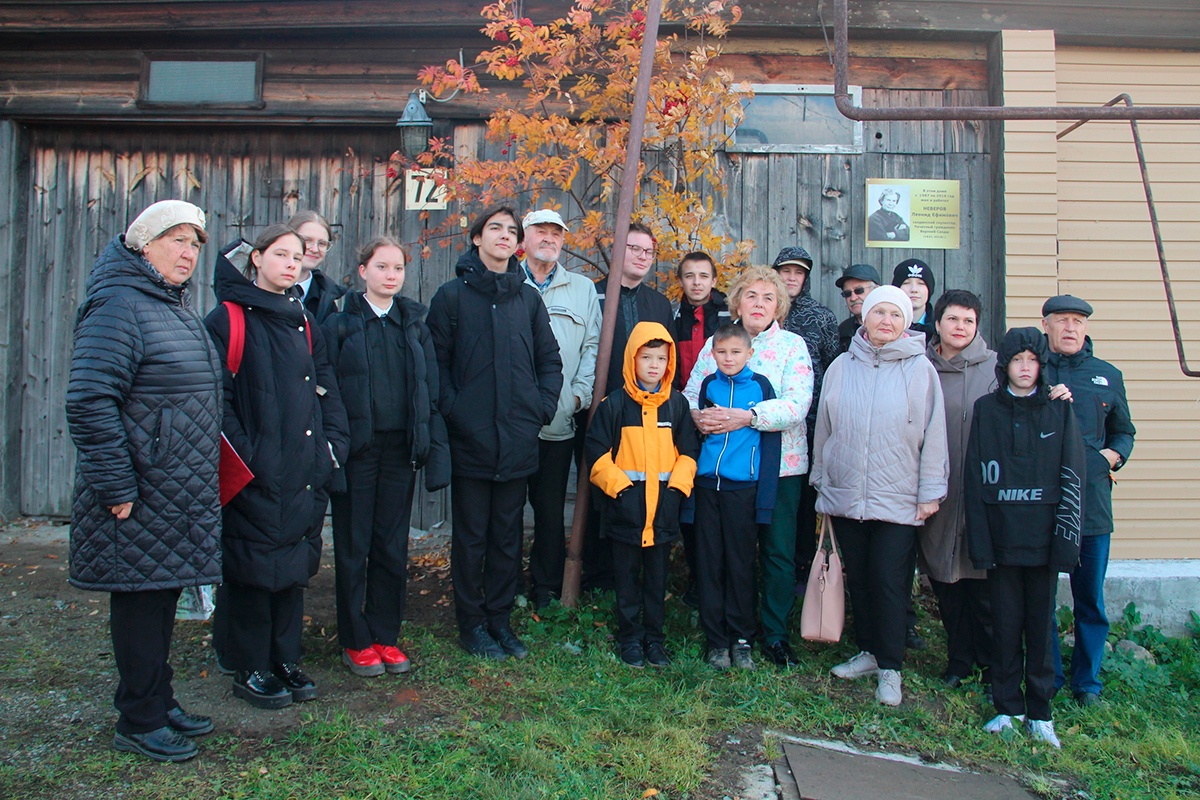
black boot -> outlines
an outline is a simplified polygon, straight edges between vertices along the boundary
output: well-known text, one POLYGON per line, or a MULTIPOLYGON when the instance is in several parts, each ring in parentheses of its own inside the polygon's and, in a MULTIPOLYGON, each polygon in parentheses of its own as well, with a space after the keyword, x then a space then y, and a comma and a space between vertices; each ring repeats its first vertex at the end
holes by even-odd
POLYGON ((232 689, 234 696, 241 698, 253 706, 264 709, 278 709, 290 705, 293 701, 292 693, 273 673, 261 670, 251 672, 240 670, 235 672, 232 689))
POLYGON ((195 743, 168 725, 150 732, 137 734, 124 734, 117 732, 114 738, 113 747, 120 751, 138 753, 159 762, 180 762, 194 757, 199 752, 195 743))
POLYGON ((274 666, 273 673, 284 685, 290 692, 294 701, 299 702, 315 699, 318 692, 314 681, 302 671, 297 663, 281 663, 274 666))
POLYGON ((213 719, 207 716, 192 714, 185 711, 179 706, 168 711, 167 716, 169 727, 186 737, 196 737, 211 733, 214 729, 213 719))

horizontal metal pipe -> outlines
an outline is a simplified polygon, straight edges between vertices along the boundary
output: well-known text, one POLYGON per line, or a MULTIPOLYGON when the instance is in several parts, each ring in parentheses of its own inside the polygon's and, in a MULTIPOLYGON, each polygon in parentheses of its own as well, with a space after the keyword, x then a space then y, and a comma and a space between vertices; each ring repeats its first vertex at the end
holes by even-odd
POLYGON ((859 121, 964 120, 1200 120, 1200 106, 1035 106, 1031 107, 1011 106, 934 106, 906 108, 864 108, 855 106, 849 94, 848 0, 834 0, 834 16, 835 104, 839 111, 848 118, 859 121))

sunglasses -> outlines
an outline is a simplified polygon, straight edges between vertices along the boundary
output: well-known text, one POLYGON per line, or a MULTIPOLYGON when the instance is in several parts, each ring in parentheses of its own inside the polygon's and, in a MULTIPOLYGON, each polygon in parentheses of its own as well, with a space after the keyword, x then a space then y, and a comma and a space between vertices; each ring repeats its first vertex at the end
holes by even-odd
POLYGON ((842 290, 840 295, 844 298, 848 298, 854 295, 862 296, 870 290, 866 287, 860 286, 850 290, 842 290))

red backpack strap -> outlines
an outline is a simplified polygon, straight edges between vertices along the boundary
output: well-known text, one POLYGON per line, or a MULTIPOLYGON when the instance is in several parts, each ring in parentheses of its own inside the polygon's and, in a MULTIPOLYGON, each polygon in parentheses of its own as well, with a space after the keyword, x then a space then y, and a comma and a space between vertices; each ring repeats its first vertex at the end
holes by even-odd
POLYGON ((238 373, 244 352, 245 338, 245 318, 243 306, 231 301, 225 301, 223 304, 228 313, 230 326, 227 359, 227 365, 230 371, 234 376, 238 373))

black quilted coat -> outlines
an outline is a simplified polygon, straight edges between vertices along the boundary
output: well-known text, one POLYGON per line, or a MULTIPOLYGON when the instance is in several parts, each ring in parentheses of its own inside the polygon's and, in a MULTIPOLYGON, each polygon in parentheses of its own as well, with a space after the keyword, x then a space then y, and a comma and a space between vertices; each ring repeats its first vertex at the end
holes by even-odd
MULTIPOLYGON (((320 330, 295 297, 260 290, 231 263, 227 246, 217 258, 214 287, 218 302, 232 301, 244 307, 245 341, 240 369, 235 377, 224 367, 224 433, 255 476, 224 508, 223 544, 225 581, 273 592, 306 584, 319 565, 321 524, 328 502, 327 488, 334 470, 334 455, 343 464, 348 454, 348 431, 345 413, 320 330), (308 332, 313 342, 309 353, 308 332)), ((227 309, 221 304, 205 319, 224 364, 227 357, 230 325, 227 309)))
POLYGON ((69 431, 78 452, 70 545, 70 582, 79 588, 103 591, 149 591, 221 582, 220 515, 217 472, 220 425, 220 365, 202 322, 191 306, 188 288, 171 286, 141 256, 128 250, 119 237, 110 242, 93 266, 86 298, 78 313, 66 406, 69 431), (130 518, 118 521, 109 507, 133 501, 130 518))

